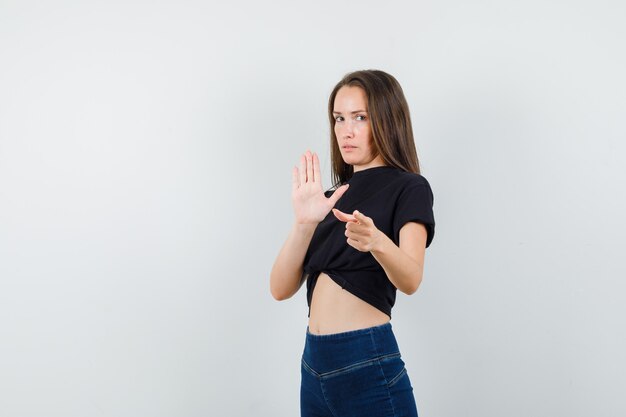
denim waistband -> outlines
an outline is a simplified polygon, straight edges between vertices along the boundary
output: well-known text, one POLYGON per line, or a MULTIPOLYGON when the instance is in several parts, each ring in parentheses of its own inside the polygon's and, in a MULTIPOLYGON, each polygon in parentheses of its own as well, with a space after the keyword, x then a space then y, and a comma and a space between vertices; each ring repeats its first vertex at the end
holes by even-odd
POLYGON ((339 333, 320 335, 310 333, 307 325, 305 345, 302 358, 310 368, 319 374, 323 374, 355 364, 369 361, 377 358, 399 354, 399 348, 390 321, 382 325, 339 333))

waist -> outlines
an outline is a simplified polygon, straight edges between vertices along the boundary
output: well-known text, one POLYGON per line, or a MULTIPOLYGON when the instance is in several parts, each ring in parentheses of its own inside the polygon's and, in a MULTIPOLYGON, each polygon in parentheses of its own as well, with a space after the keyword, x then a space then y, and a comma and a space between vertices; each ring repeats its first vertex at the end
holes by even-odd
POLYGON ((390 316, 352 293, 350 287, 343 288, 328 275, 323 272, 320 273, 314 286, 310 308, 309 332, 316 334, 338 333, 380 325, 389 322, 390 316))
POLYGON ((399 355, 399 348, 390 321, 382 325, 344 332, 320 335, 310 333, 307 326, 305 346, 302 359, 311 369, 320 374, 326 373, 361 363, 365 364, 376 359, 389 356, 399 355))

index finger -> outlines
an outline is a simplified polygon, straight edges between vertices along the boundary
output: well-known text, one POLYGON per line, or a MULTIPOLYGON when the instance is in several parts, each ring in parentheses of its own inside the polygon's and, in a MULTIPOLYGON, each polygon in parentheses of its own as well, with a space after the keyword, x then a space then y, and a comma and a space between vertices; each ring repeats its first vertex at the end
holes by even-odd
POLYGON ((371 220, 371 219, 364 215, 364 214, 357 210, 354 210, 353 213, 354 218, 361 224, 362 223, 370 222, 371 220))
POLYGON ((340 221, 347 222, 356 222, 356 220, 354 216, 348 213, 345 213, 335 208, 331 209, 335 215, 340 221))

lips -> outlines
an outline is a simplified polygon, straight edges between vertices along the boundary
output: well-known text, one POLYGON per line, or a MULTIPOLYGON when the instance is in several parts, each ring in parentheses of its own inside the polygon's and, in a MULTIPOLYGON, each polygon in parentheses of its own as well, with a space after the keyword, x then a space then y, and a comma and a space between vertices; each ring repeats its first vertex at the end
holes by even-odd
POLYGON ((347 145, 346 145, 341 148, 346 149, 352 149, 356 148, 355 146, 347 145))

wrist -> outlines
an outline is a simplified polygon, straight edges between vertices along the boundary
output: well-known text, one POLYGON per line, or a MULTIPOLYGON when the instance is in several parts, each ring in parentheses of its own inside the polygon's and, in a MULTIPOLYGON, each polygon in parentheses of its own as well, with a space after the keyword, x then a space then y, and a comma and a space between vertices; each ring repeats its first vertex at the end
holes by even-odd
POLYGON ((378 254, 383 254, 389 252, 389 244, 396 245, 389 238, 386 234, 379 230, 378 235, 374 244, 370 251, 373 255, 378 254))
POLYGON ((308 232, 312 233, 317 227, 318 223, 300 223, 296 221, 294 221, 293 225, 293 229, 299 232, 308 232))

